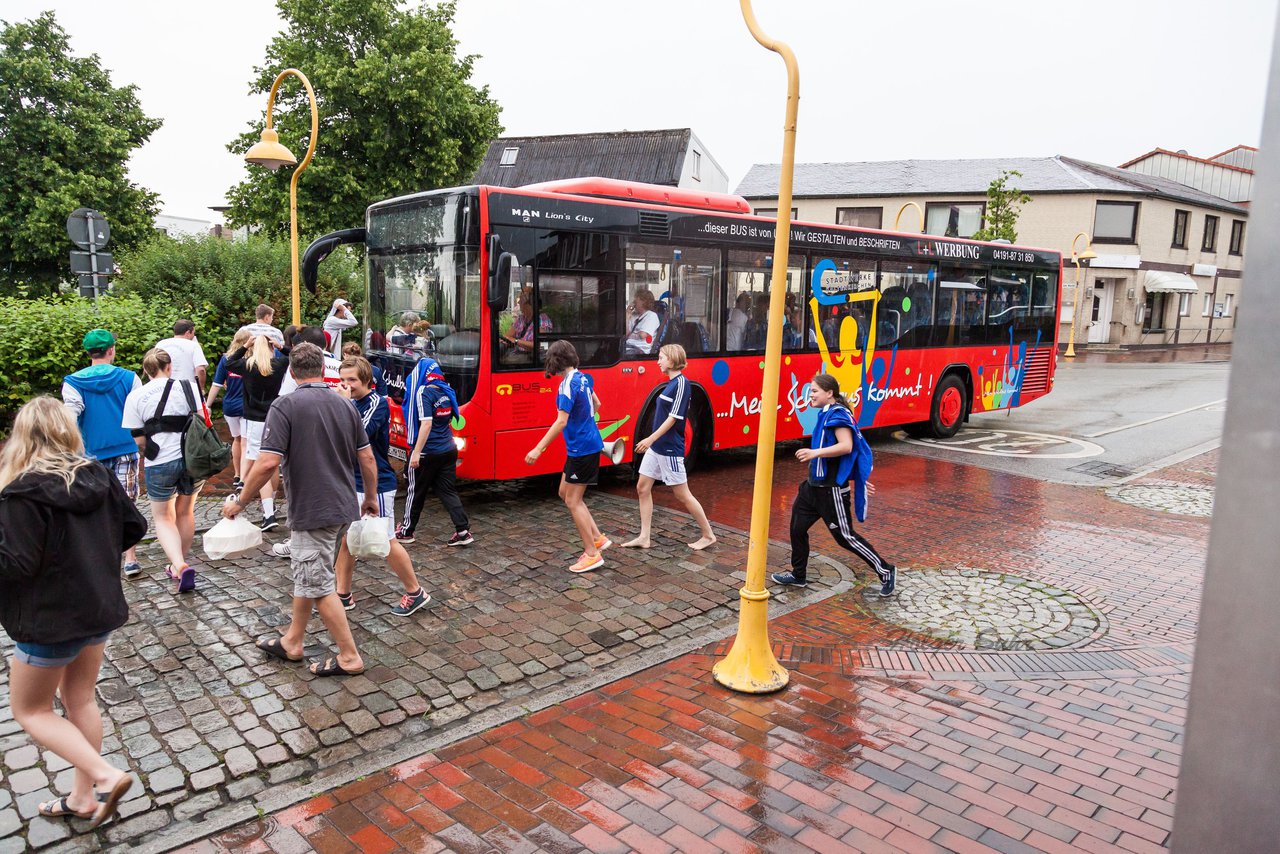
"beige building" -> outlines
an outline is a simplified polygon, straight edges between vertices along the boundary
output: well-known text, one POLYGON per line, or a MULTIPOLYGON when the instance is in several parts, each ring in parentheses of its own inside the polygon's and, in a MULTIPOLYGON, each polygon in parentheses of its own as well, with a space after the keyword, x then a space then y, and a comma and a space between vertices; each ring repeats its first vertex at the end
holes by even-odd
MULTIPOLYGON (((800 221, 968 237, 982 225, 988 184, 1006 169, 1022 173, 1010 182, 1033 198, 1022 209, 1017 228, 1019 244, 1064 253, 1060 346, 1066 346, 1075 300, 1076 269, 1071 262, 1071 241, 1080 231, 1091 235, 1098 258, 1080 269, 1080 315, 1075 326, 1077 346, 1117 347, 1231 342, 1239 308, 1241 275, 1248 208, 1168 179, 1058 156, 1041 158, 806 164, 796 165, 792 217, 800 221)), ((778 166, 755 165, 737 188, 759 214, 776 213, 778 166)))

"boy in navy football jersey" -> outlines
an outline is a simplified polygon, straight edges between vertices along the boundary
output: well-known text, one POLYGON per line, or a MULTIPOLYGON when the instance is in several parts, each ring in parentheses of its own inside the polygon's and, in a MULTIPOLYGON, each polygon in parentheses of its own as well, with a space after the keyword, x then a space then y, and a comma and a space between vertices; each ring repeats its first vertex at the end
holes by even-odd
POLYGON ((657 399, 651 433, 635 445, 635 452, 644 454, 640 468, 637 490, 640 509, 641 527, 639 536, 621 545, 625 547, 649 548, 651 544, 651 524, 653 508, 652 489, 656 480, 672 487, 674 493, 699 525, 701 536, 697 541, 688 544, 691 549, 702 550, 715 543, 716 539, 701 505, 689 490, 685 468, 685 427, 691 391, 688 380, 681 372, 687 364, 686 351, 679 344, 668 344, 659 348, 658 367, 669 379, 657 399))
POLYGON ((838 381, 831 374, 819 373, 809 384, 809 408, 821 410, 812 433, 810 447, 796 451, 796 459, 809 464, 808 478, 801 483, 793 506, 790 527, 792 572, 771 574, 771 579, 778 584, 799 587, 807 587, 807 566, 809 555, 809 528, 820 519, 826 524, 837 544, 857 555, 875 571, 881 583, 880 595, 887 597, 896 593, 896 567, 883 559, 869 542, 855 532, 851 524, 850 479, 855 477, 859 495, 859 519, 865 515, 865 497, 861 491, 874 492, 866 478, 870 471, 870 452, 867 448, 865 464, 858 465, 854 423, 848 402, 840 392, 838 381))
POLYGON ((402 522, 396 536, 400 543, 415 543, 415 530, 420 518, 428 491, 433 491, 447 511, 455 528, 453 536, 445 543, 449 546, 468 546, 475 541, 469 529, 469 520, 457 491, 456 472, 458 453, 452 426, 453 419, 459 414, 455 393, 444 377, 437 362, 425 356, 418 363, 410 377, 404 405, 405 424, 411 446, 406 474, 409 482, 402 522))
MULTIPOLYGON (((339 394, 351 401, 358 413, 373 450, 379 481, 371 487, 376 491, 380 517, 385 520, 390 547, 386 562, 404 586, 405 591, 397 605, 392 607, 392 613, 398 616, 409 616, 430 602, 430 596, 421 588, 406 550, 395 540, 394 503, 397 486, 396 475, 388 460, 390 415, 388 400, 373 389, 372 365, 362 357, 349 357, 342 362, 340 369, 341 383, 337 388, 339 394)), ((354 608, 352 579, 355 562, 347 547, 344 536, 335 565, 336 593, 346 611, 354 608)), ((359 470, 355 477, 358 500, 363 501, 365 492, 370 488, 363 484, 359 470)))
POLYGON ((562 378, 557 397, 557 419, 538 443, 525 457, 527 465, 533 465, 558 434, 563 433, 567 456, 558 493, 571 513, 584 545, 584 552, 568 570, 575 573, 583 573, 603 566, 602 551, 612 545, 612 541, 601 533, 583 499, 587 487, 598 482, 599 456, 603 449, 603 441, 594 420, 595 397, 589 377, 577 370, 580 358, 572 344, 562 339, 552 343, 547 352, 544 370, 547 377, 558 376, 562 378))

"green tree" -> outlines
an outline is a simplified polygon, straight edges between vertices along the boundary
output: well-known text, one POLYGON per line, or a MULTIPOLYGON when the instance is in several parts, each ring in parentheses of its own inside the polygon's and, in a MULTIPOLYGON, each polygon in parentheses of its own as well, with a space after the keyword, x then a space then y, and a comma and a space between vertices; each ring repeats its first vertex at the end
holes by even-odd
MULTIPOLYGON (((264 302, 276 308, 278 325, 286 324, 291 313, 289 241, 259 235, 235 242, 209 236, 174 239, 161 235, 120 259, 121 270, 113 289, 120 296, 137 296, 151 305, 169 306, 169 324, 180 317, 206 317, 197 334, 209 354, 223 350, 241 324, 253 321, 255 306, 264 302)), ((358 254, 342 248, 332 254, 319 268, 316 296, 303 289, 301 308, 304 323, 320 324, 333 299, 341 295, 351 301, 362 318, 363 280, 358 254)))
POLYGON ((49 11, 31 21, 0 25, 0 293, 48 293, 70 276, 68 253, 73 247, 65 234, 66 217, 81 205, 99 210, 110 221, 113 250, 130 248, 150 238, 157 209, 157 195, 128 181, 126 166, 131 153, 145 142, 162 123, 143 114, 134 86, 114 87, 98 56, 76 57, 70 54, 68 36, 49 11))
POLYGON ((1016 225, 1022 206, 1032 201, 1031 197, 1020 189, 1010 186, 1010 178, 1022 178, 1022 173, 1016 170, 1004 170, 990 184, 987 191, 987 201, 983 227, 973 234, 973 239, 988 241, 1002 239, 1013 243, 1017 242, 1016 225))
MULTIPOLYGON (((382 198, 467 182, 481 161, 489 141, 500 133, 499 107, 489 96, 488 87, 475 88, 469 81, 475 56, 458 56, 452 29, 454 2, 403 10, 394 0, 335 0, 326 4, 298 0, 276 0, 286 27, 270 44, 264 66, 256 69, 250 90, 266 95, 279 71, 292 66, 306 74, 316 90, 320 127, 315 157, 299 179, 298 218, 300 233, 311 235, 362 225, 367 205, 382 198)), ((288 189, 292 167, 273 172, 249 166, 247 179, 228 190, 229 220, 236 225, 258 226, 274 236, 288 234, 288 189)), ((310 107, 305 91, 296 78, 287 78, 278 91, 273 118, 282 142, 301 160, 310 137, 310 107)), ((227 146, 240 155, 259 139, 261 126, 256 118, 251 128, 227 146)))

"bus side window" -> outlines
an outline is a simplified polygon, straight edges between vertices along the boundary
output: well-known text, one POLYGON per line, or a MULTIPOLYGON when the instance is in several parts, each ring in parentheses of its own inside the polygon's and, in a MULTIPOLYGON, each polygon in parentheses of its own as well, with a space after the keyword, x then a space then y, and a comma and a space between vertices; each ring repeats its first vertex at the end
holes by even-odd
POLYGON ((956 346, 983 343, 987 289, 987 278, 985 269, 961 267, 957 265, 942 265, 939 270, 936 318, 931 341, 933 346, 956 346))

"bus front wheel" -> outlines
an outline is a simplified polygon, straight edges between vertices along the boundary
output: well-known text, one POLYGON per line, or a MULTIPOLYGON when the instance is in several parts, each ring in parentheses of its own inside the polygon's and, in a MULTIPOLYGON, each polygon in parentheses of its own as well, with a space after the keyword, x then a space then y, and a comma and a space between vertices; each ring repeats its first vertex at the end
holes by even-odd
POLYGON ((955 374, 947 374, 939 383, 935 389, 931 404, 929 421, 906 425, 906 431, 913 437, 930 437, 940 439, 950 438, 958 432, 968 411, 967 388, 963 380, 955 374))

